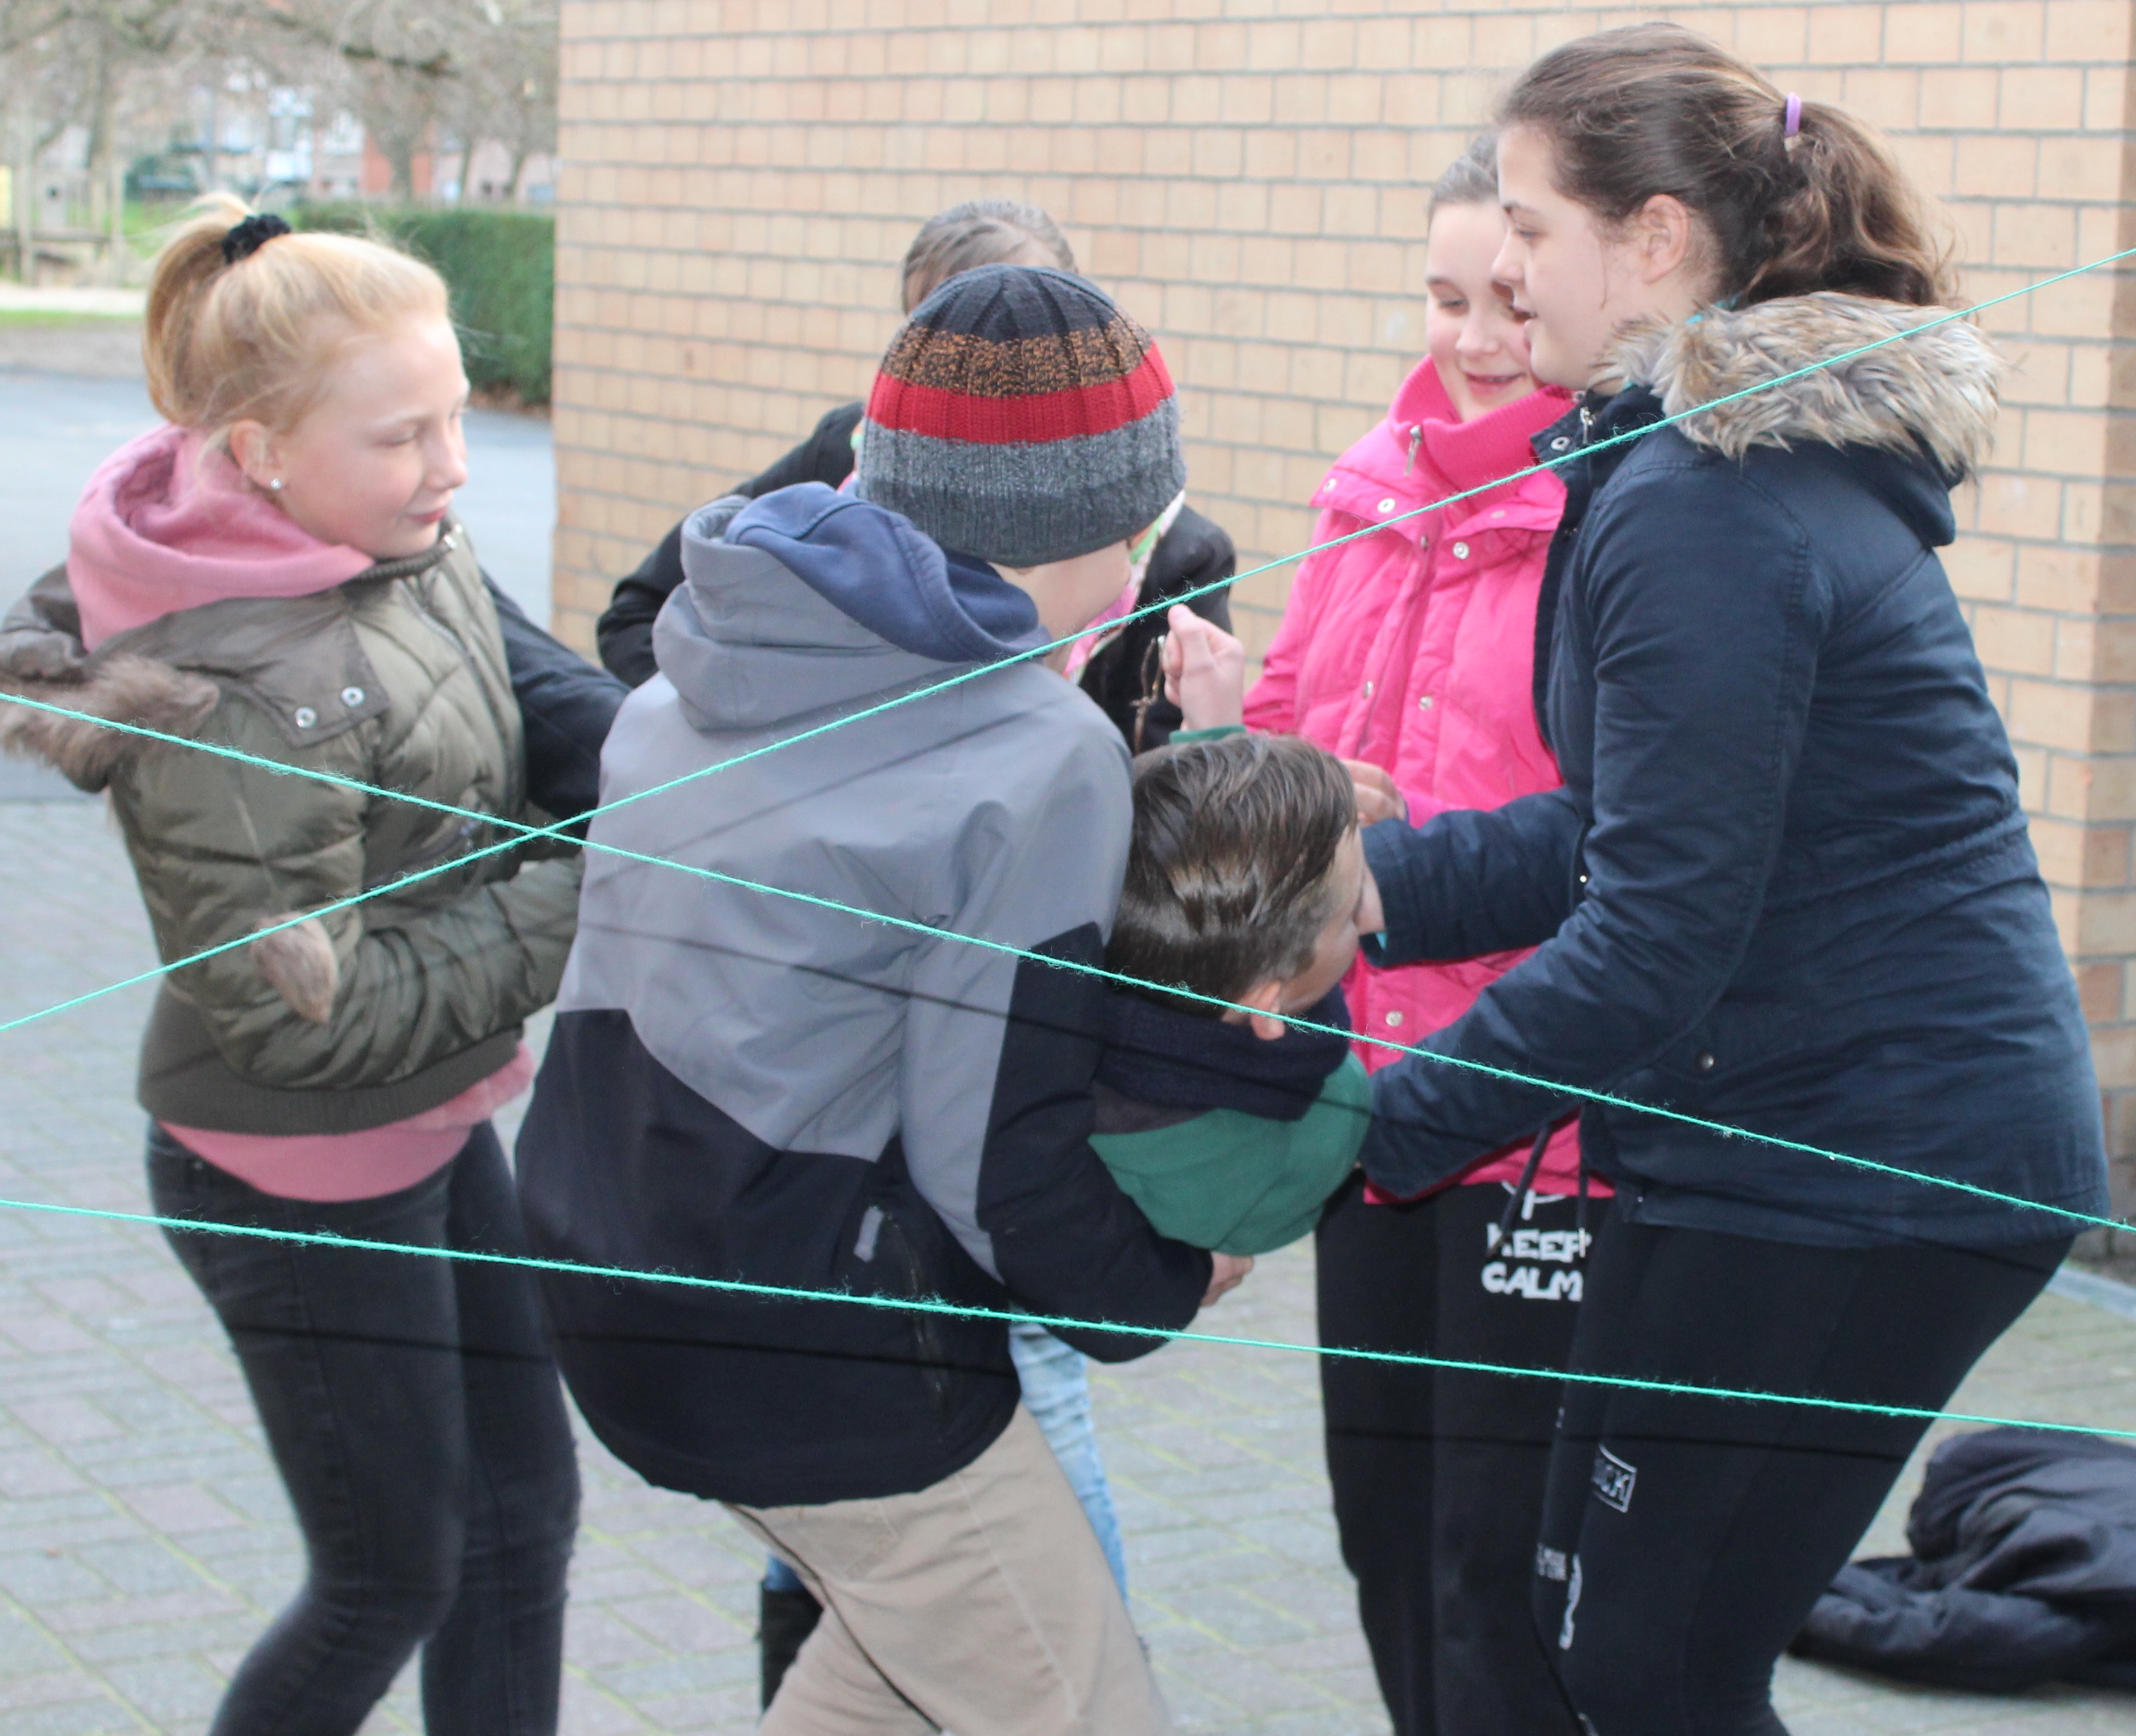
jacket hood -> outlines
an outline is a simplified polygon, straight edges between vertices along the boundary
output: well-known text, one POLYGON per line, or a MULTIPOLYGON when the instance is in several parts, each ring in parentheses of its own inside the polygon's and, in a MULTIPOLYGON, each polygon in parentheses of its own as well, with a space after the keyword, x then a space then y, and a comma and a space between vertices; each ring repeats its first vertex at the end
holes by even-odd
POLYGON ((1785 380, 1677 424, 1684 439, 1735 460, 1759 445, 1784 448, 1796 443, 1878 448, 1916 459, 1925 453, 1949 481, 1970 474, 1990 446, 2002 363, 1978 329, 1942 310, 1831 292, 1773 299, 1737 310, 1713 309, 1673 327, 1640 328, 1627 334, 1614 353, 1611 369, 1629 382, 1651 386, 1671 416, 1782 378, 1785 380))
POLYGON ((297 527, 281 510, 244 485, 234 464, 197 432, 166 424, 123 445, 94 473, 70 522, 68 568, 85 646, 91 652, 115 635, 194 606, 240 597, 291 598, 326 591, 372 568, 372 558, 356 549, 324 543, 297 527))
MULTIPOLYGON (((143 739, 85 717, 177 735, 190 735, 218 705, 225 683, 265 705, 292 747, 304 747, 385 710, 390 698, 363 658, 337 591, 346 580, 285 596, 271 591, 197 596, 91 644, 85 606, 69 566, 48 571, 0 618, 0 692, 84 715, 75 718, 0 700, 0 750, 48 763, 85 790, 100 791, 115 769, 143 747, 143 739), (347 695, 352 687, 363 695, 352 704, 347 695)), ((473 565, 461 529, 449 519, 433 547, 417 555, 366 566, 357 576, 376 581, 415 576, 455 556, 473 565)))
POLYGON ((751 503, 731 496, 699 510, 683 524, 683 582, 663 608, 653 630, 657 661, 700 727, 754 729, 942 674, 944 666, 997 662, 1048 643, 1032 600, 983 562, 944 552, 899 513, 812 482, 776 491, 751 503))

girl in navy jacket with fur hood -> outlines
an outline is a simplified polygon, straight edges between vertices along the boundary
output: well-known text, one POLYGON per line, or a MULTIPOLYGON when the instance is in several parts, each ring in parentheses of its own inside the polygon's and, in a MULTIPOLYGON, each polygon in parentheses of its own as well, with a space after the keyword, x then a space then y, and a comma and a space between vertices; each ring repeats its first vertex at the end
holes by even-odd
MULTIPOLYGON (((1879 144, 1837 110, 1787 95, 1706 40, 1671 25, 1639 25, 1574 41, 1536 61, 1507 98, 1498 166, 1512 231, 1497 268, 1529 314, 1536 373, 1587 396, 1535 444, 1546 460, 1822 362, 1833 365, 1566 465, 1569 502, 1545 580, 1537 700, 1565 788, 1367 835, 1391 963, 1539 946, 1430 1046, 1448 1056, 1797 1143, 1755 1142, 1612 1104, 1583 1110, 1585 1155, 1618 1189, 1592 1257, 1573 1369, 1935 1409, 2040 1289, 2071 1241, 2071 1219, 1813 1154, 1808 1145, 2084 1213, 2104 1210, 2103 1137, 2085 1030, 2018 805, 2014 760, 1936 549, 1954 536, 1949 492, 1987 448, 1997 365, 1976 330, 1955 320, 1908 337, 1954 297, 1916 199, 1879 144)), ((1537 1611, 1572 1704, 1600 1736, 1780 1732, 1769 1696, 1772 1663, 1876 1511, 1923 1427, 1915 1421, 1575 1385, 1562 1411, 1536 1566, 1537 1611)), ((1367 1173, 1399 1195, 1428 1188, 1579 1101, 1431 1057, 1380 1072, 1367 1173)))

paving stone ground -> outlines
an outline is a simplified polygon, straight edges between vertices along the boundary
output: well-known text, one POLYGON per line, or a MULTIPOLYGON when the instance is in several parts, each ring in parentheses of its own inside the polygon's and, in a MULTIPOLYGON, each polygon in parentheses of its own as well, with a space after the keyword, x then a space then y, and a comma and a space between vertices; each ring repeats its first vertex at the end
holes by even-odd
MULTIPOLYGON (((235 1369, 210 1314, 150 1228, 0 1208, 0 1736, 201 1731, 232 1663, 294 1583, 299 1564, 292 1525, 235 1369)), ((1138 1621, 1183 1728, 1230 1736, 1382 1736, 1378 1709, 1328 1512, 1312 1361, 1298 1354, 1178 1345, 1098 1379, 1100 1426, 1125 1521, 1138 1621)), ((745 1732, 754 1724, 753 1549, 716 1510, 645 1487, 587 1440, 585 1524, 575 1569, 565 1729, 572 1736, 745 1732)), ((0 1034, 0 1196, 119 1211, 144 1210, 131 1058, 149 990, 143 985, 0 1034)), ((0 800, 0 1023, 127 977, 153 964, 137 897, 102 805, 89 800, 0 800)), ((2052 1294, 2036 1306, 1961 1393, 1959 1409, 2136 1428, 2136 1321, 2052 1294)), ((2022 1732, 2027 1736, 2126 1736, 2136 1699, 2069 1690, 2006 1700, 1908 1691, 1834 1670, 1784 1663, 1781 1700, 1797 1736, 2022 1732)), ((1275 1257, 1208 1319, 1211 1330, 1296 1342, 1311 1336, 1309 1253, 1275 1257)), ((367 1724, 367 1736, 421 1728, 406 1685, 367 1724)), ((1869 1540, 1896 1547, 1911 1475, 1869 1540)))

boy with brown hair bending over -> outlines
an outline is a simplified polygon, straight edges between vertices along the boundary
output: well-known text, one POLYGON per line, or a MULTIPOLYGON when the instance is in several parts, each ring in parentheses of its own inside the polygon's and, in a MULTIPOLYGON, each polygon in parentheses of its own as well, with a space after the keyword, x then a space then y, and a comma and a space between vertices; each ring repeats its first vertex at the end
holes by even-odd
POLYGON ((1341 761, 1299 739, 1209 730, 1142 757, 1134 763, 1134 830, 1106 967, 1146 985, 1174 985, 1187 994, 1126 986, 1107 999, 1108 1046, 1097 1072, 1098 1153, 1159 1231, 1192 1244, 1241 1256, 1269 1252, 1305 1235, 1353 1165, 1370 1121, 1371 1087, 1349 1045, 1340 984, 1357 954, 1361 922, 1376 908, 1360 843, 1353 783, 1341 761))

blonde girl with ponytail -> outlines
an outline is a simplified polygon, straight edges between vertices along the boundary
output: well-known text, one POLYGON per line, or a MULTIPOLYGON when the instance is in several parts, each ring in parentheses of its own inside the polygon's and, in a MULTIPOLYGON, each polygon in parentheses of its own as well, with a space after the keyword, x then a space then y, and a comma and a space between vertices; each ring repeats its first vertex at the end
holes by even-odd
MULTIPOLYGON (((520 824, 590 806, 591 769, 619 690, 500 603, 450 509, 467 470, 460 416, 468 393, 444 284, 427 265, 371 239, 290 231, 226 197, 207 201, 163 248, 149 290, 144 338, 150 391, 166 422, 118 451, 92 478, 72 522, 69 555, 0 623, 0 683, 73 712, 242 751, 256 764, 12 707, 0 730, 113 804, 166 965, 142 1048, 150 1192, 161 1216, 507 1252, 522 1246, 512 1179, 489 1117, 532 1078, 521 1024, 553 996, 574 929, 578 860, 561 846, 481 853, 520 824), (269 768, 319 771, 449 806, 449 813, 269 768)), ((212 1728, 218 1736, 334 1736, 353 1732, 419 1649, 427 1728, 461 1736, 545 1736, 556 1727, 565 1580, 578 1498, 572 1442, 532 1289, 521 1274, 490 1267, 176 1232, 171 1245, 229 1331, 306 1542, 306 1581, 239 1666, 212 1728)))
MULTIPOLYGON (((1840 109, 1783 90, 1701 36, 1645 23, 1568 42, 1521 74, 1500 107, 1497 179, 1509 228, 1493 270, 1525 314, 1534 373, 1581 396, 1534 450, 1563 464, 1567 503, 1543 576, 1536 700, 1565 788, 1366 834, 1388 923, 1378 962, 1467 958, 1536 946, 1429 1047, 1379 1072, 1367 1174, 1401 1197, 1435 1186, 1582 1101, 1581 1153, 1615 1189, 1589 1259, 1571 1370, 1934 1411, 2040 1290, 2071 1242, 2070 1218, 2004 1203, 1991 1193, 2080 1214, 2106 1210, 2100 1110, 2083 1019, 2027 832, 2012 752, 1938 551, 1956 534, 1949 494, 1988 450, 1999 363, 1972 324, 1938 316, 1958 298, 1936 220, 1873 134, 1840 109)), ((1581 1727, 1602 1736, 1779 1736, 1771 1671, 1890 1490, 1924 1426, 1916 1417, 1712 1401, 1585 1383, 1567 1388, 1553 1444, 1533 1581, 1539 1630, 1581 1727)))

